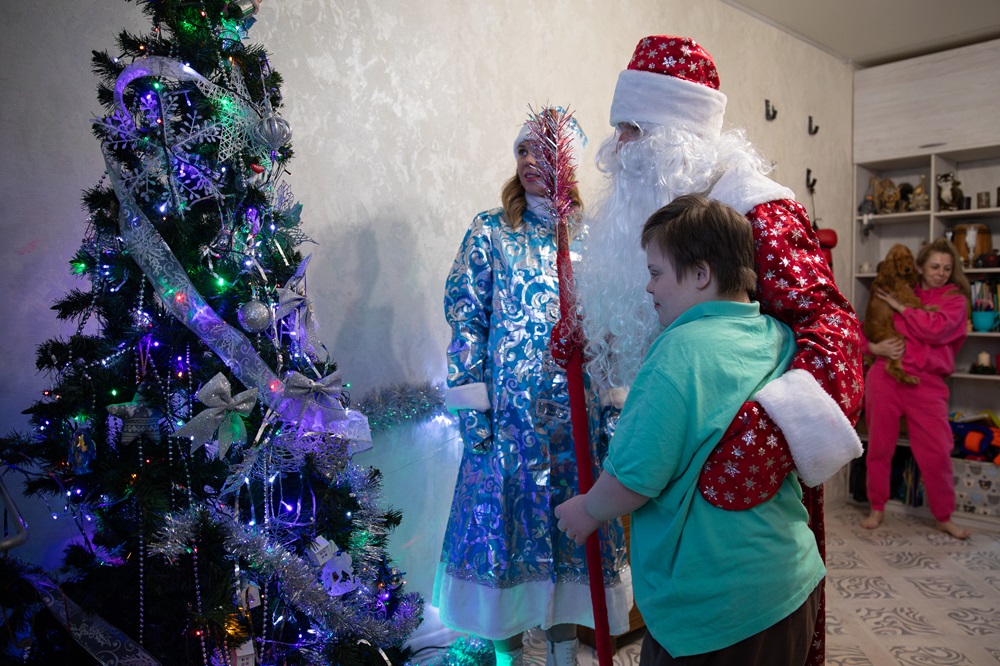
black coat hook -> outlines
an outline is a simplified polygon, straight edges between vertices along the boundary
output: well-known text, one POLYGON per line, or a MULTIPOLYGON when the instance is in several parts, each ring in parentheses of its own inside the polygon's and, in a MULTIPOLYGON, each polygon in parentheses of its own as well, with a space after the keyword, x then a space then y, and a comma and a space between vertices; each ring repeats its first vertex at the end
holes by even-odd
POLYGON ((810 135, 815 135, 819 130, 819 125, 814 125, 813 121, 813 117, 810 115, 808 119, 809 124, 808 125, 808 131, 810 135))
POLYGON ((772 121, 776 118, 777 114, 776 108, 771 106, 770 100, 766 99, 765 102, 765 117, 767 121, 772 121))
MULTIPOLYGON (((810 195, 810 199, 814 199, 816 182, 817 184, 817 179, 812 177, 812 172, 810 168, 807 168, 806 175, 806 184, 810 195)), ((812 204, 813 206, 812 223, 813 229, 819 231, 818 223, 819 219, 815 214, 815 204, 814 200, 812 204)))

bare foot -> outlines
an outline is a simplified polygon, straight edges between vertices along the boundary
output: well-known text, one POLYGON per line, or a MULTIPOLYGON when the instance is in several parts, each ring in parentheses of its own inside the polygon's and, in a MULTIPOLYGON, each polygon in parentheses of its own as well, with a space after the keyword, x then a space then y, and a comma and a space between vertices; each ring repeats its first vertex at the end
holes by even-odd
POLYGON ((883 511, 872 510, 869 516, 860 522, 861 526, 866 529, 875 529, 882 523, 884 515, 883 511))
POLYGON ((970 535, 970 531, 957 525, 950 520, 946 521, 935 521, 935 528, 946 533, 957 539, 963 540, 968 538, 970 535))

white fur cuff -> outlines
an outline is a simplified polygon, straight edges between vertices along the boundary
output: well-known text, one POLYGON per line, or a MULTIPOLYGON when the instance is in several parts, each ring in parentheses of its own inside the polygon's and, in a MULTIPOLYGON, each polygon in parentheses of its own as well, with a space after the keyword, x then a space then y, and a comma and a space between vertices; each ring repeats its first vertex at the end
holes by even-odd
POLYGON ((470 409, 481 412, 487 412, 491 410, 491 405, 487 390, 486 384, 482 382, 473 383, 446 388, 444 394, 446 408, 451 412, 470 409))
POLYGON ((863 451, 857 432, 837 404, 808 371, 793 369, 767 384, 755 397, 771 418, 781 429, 787 441, 800 478, 807 486, 817 487, 831 477, 843 466, 861 455, 863 451))
POLYGON ((620 387, 614 387, 600 391, 599 398, 601 407, 612 406, 621 411, 629 392, 628 388, 620 387))

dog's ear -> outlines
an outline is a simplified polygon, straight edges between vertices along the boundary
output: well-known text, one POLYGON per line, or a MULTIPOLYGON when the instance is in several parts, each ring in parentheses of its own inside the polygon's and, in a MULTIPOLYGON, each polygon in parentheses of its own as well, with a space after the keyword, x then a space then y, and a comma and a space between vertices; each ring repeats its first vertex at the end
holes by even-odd
POLYGON ((883 266, 885 262, 884 260, 880 261, 879 261, 876 267, 876 273, 878 273, 882 271, 883 266))

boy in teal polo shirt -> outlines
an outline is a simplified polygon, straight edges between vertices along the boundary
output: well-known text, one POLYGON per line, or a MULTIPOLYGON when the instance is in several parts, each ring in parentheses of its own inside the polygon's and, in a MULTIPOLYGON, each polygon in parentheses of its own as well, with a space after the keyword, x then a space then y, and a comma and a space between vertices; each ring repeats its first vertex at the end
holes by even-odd
POLYGON ((651 294, 663 331, 652 346, 629 392, 600 477, 589 493, 573 497, 556 508, 559 528, 580 544, 604 521, 632 512, 630 552, 635 599, 647 626, 640 665, 659 666, 678 663, 676 659, 699 654, 706 665, 802 666, 805 662, 818 608, 825 569, 809 526, 798 479, 790 475, 772 499, 745 511, 725 511, 711 505, 698 493, 698 478, 705 461, 743 403, 787 369, 797 349, 790 328, 761 312, 749 296, 756 284, 752 234, 748 221, 728 206, 699 195, 682 196, 653 214, 644 226, 641 238, 651 276, 645 291, 651 294))

